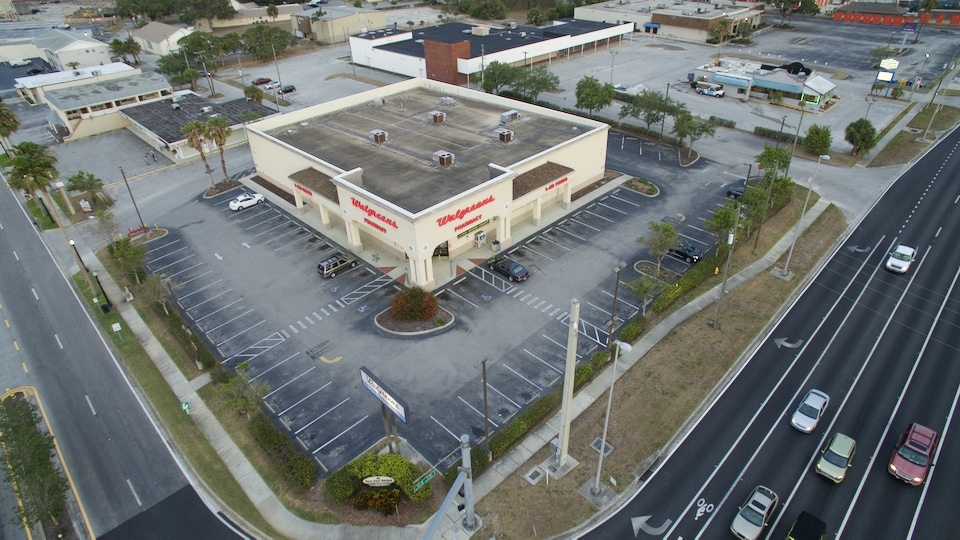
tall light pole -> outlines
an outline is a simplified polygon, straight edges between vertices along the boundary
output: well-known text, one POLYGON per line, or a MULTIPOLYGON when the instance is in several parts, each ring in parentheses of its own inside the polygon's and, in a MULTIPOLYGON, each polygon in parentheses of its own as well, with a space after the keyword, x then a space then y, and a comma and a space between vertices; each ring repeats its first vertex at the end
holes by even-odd
POLYGON ((719 320, 723 298, 724 298, 726 285, 734 246, 735 234, 739 226, 739 220, 741 212, 741 203, 738 201, 736 208, 736 216, 733 230, 729 232, 727 240, 729 248, 720 290, 715 317, 711 324, 714 328, 719 330, 719 320))
POLYGON ((78 263, 84 276, 85 281, 90 290, 92 296, 97 297, 97 291, 93 287, 91 280, 90 281, 89 271, 82 259, 77 248, 74 240, 70 239, 68 242, 73 250, 78 263))
POLYGON ((800 217, 795 228, 795 232, 782 273, 783 277, 788 275, 788 268, 798 236, 802 220, 805 214, 812 189, 815 179, 818 173, 821 161, 830 159, 829 155, 824 154, 819 156, 814 175, 810 179, 808 185, 808 189, 802 209, 800 217))
POLYGON ((615 51, 610 51, 610 53, 612 57, 611 62, 611 66, 610 83, 612 86, 614 79, 614 70, 615 58, 619 51, 613 50, 615 51))
POLYGON ((279 96, 278 91, 282 88, 282 84, 279 67, 275 50, 275 46, 272 43, 271 46, 275 63, 275 67, 277 72, 277 77, 278 85, 274 91, 275 103, 277 108, 277 112, 280 113, 279 96))
POLYGON ((609 347, 612 339, 612 335, 614 331, 615 325, 617 319, 616 314, 617 303, 621 271, 627 264, 620 261, 614 270, 615 272, 615 288, 611 313, 611 317, 609 323, 609 331, 606 345, 609 347))
POLYGON ((785 171, 784 176, 787 177, 789 176, 789 169, 792 163, 792 160, 795 154, 795 151, 799 137, 799 133, 801 128, 803 119, 805 112, 806 107, 801 95, 801 99, 799 102, 801 112, 801 116, 797 127, 794 139, 792 146, 791 151, 790 161, 788 161, 785 171))
POLYGON ((916 88, 922 80, 922 74, 926 64, 929 58, 929 53, 925 53, 925 58, 921 67, 917 74, 911 87, 911 92, 909 97, 908 102, 912 102, 912 101, 916 88))
POLYGON ((872 100, 866 96, 864 98, 866 102, 867 100, 868 105, 866 113, 863 119, 867 119, 869 115, 870 110, 872 106, 872 104, 878 101, 876 97, 872 97, 872 100))
MULTIPOLYGON (((660 135, 660 138, 662 141, 663 137, 664 128, 665 124, 666 110, 664 110, 662 119, 660 135)), ((667 106, 668 102, 670 88, 670 84, 668 81, 666 84, 667 88, 664 100, 665 102, 665 106, 667 106)))
POLYGON ((613 390, 616 379, 618 359, 621 349, 625 352, 630 352, 633 348, 628 344, 618 340, 611 343, 615 346, 610 387, 608 393, 608 401, 606 411, 599 452, 597 474, 592 492, 595 496, 600 493, 600 478, 605 450, 606 444, 606 438, 612 401, 613 390))
POLYGON ((139 220, 141 224, 141 229, 146 231, 146 226, 143 220, 136 203, 123 168, 119 167, 121 173, 125 184, 136 212, 139 220))

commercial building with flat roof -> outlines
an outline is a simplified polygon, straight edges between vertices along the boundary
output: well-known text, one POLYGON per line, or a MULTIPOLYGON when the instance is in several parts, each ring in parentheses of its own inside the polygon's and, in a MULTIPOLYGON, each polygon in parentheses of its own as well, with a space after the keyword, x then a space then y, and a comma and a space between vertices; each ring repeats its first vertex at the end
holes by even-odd
POLYGON ((454 257, 476 246, 488 243, 505 248, 513 244, 513 224, 530 219, 539 225, 544 208, 557 204, 568 206, 573 193, 602 178, 606 157, 607 124, 445 83, 418 78, 248 124, 247 135, 259 179, 287 195, 292 195, 300 212, 317 212, 324 227, 344 229, 348 249, 358 254, 367 249, 385 250, 392 256, 408 259, 407 283, 430 289, 435 288, 434 268, 436 252, 454 257))

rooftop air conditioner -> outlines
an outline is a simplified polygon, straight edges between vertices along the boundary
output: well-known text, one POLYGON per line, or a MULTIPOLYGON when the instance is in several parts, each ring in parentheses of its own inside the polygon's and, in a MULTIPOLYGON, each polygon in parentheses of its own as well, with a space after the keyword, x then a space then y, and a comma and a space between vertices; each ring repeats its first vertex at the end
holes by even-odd
POLYGON ((510 143, 512 140, 514 135, 513 131, 501 128, 497 128, 499 129, 495 130, 499 137, 499 141, 503 143, 510 143))
POLYGON ((201 108, 201 111, 204 113, 209 113, 213 110, 211 106, 205 106, 201 108))
POLYGON ((508 22, 508 28, 512 29, 516 29, 517 27, 517 23, 512 21, 510 22, 508 22))
POLYGON ((481 36, 488 36, 489 34, 490 28, 485 26, 475 26, 471 28, 472 32, 472 35, 481 36))
POLYGON ((181 109, 181 105, 178 103, 173 103, 172 105, 172 109, 175 110, 179 110, 181 109))
POLYGON ((456 101, 453 97, 447 96, 443 96, 440 101, 442 106, 452 106, 456 105, 456 101))
POLYGON ((443 123, 445 119, 445 114, 444 112, 436 111, 432 111, 430 114, 432 119, 434 123, 443 123))
POLYGON ((380 129, 376 129, 371 131, 370 132, 373 141, 378 144, 384 144, 388 139, 388 135, 386 131, 380 129))
POLYGON ((688 10, 684 10, 683 12, 682 10, 682 15, 687 16, 691 16, 692 14, 692 12, 688 10))
POLYGON ((510 110, 500 114, 500 124, 507 124, 518 120, 521 115, 518 111, 514 110, 510 110))

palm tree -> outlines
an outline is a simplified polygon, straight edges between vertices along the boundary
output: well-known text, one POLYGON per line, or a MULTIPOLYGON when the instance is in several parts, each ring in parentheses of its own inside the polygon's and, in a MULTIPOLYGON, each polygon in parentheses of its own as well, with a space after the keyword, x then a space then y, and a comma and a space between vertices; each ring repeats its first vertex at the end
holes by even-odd
POLYGON ((140 63, 139 54, 142 50, 142 48, 138 42, 136 42, 130 35, 124 42, 125 53, 126 52, 133 55, 135 63, 140 63))
POLYGON ((35 194, 41 206, 48 217, 53 218, 42 199, 41 193, 49 187, 50 182, 58 176, 58 172, 55 167, 58 158, 49 154, 47 148, 36 143, 27 141, 11 147, 12 155, 10 162, 11 169, 9 185, 26 193, 35 194))
POLYGON ((266 7, 266 14, 271 17, 273 18, 274 22, 276 22, 276 19, 279 13, 278 8, 272 3, 266 7))
POLYGON ((13 133, 17 131, 20 125, 20 118, 4 103, 0 102, 0 144, 5 154, 10 146, 9 136, 13 133))
POLYGON ((717 66, 719 64, 722 53, 722 49, 725 41, 732 31, 733 21, 725 18, 720 21, 717 24, 712 30, 712 37, 716 38, 719 44, 717 58, 717 66))
POLYGON ((213 177, 211 168, 208 163, 204 149, 204 138, 209 138, 209 127, 206 122, 194 120, 187 123, 180 131, 186 136, 188 146, 198 151, 207 172, 211 181, 212 187, 216 189, 216 183, 213 177))
MULTIPOLYGON (((921 0, 917 9, 922 12, 926 12, 929 18, 931 13, 933 9, 936 9, 939 5, 939 0, 921 0)), ((917 30, 916 38, 914 43, 919 43, 920 38, 920 34, 923 28, 923 24, 920 24, 917 30)))
POLYGON ((110 51, 116 56, 120 57, 125 64, 127 61, 127 48, 124 42, 119 39, 115 38, 109 43, 110 51))
POLYGON ((262 103, 264 97, 264 93, 262 89, 254 85, 248 85, 244 87, 244 94, 247 99, 252 101, 256 101, 259 105, 262 103))
POLYGON ((227 118, 221 116, 208 120, 207 124, 209 137, 218 147, 222 168, 224 175, 224 181, 228 180, 227 171, 225 161, 225 147, 227 140, 232 133, 232 129, 228 123, 227 118))

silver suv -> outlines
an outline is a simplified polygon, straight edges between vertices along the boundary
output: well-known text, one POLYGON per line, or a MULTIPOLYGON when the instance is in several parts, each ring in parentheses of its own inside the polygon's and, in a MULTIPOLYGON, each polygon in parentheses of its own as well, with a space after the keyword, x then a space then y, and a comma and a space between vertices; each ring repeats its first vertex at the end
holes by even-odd
POLYGON ((335 277, 340 270, 346 268, 353 268, 358 266, 358 261, 354 257, 342 254, 337 254, 325 260, 318 264, 317 269, 318 272, 321 276, 329 278, 335 277))

